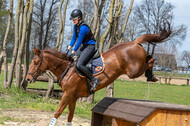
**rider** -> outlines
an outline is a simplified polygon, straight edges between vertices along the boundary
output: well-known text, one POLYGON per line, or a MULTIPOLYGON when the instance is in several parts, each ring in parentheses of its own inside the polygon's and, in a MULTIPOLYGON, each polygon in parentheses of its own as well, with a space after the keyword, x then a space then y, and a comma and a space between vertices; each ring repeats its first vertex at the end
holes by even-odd
POLYGON ((69 46, 68 46, 67 50, 70 50, 73 46, 76 43, 76 44, 74 48, 71 53, 68 53, 68 57, 70 57, 75 54, 76 56, 80 56, 76 65, 77 68, 85 74, 87 78, 91 80, 92 86, 91 91, 95 89, 98 84, 100 83, 98 79, 94 78, 93 74, 92 73, 86 66, 86 65, 92 57, 95 51, 95 40, 90 28, 89 27, 82 19, 82 14, 81 10, 77 9, 76 9, 72 11, 71 15, 70 20, 73 20, 74 24, 75 24, 73 28, 73 36, 69 46), (79 48, 81 45, 82 43, 82 46, 79 50, 79 48), (77 44, 76 41, 76 40, 77 40, 77 44), (78 38, 78 41, 77 39, 78 38), (76 54, 75 53, 76 51, 76 54))

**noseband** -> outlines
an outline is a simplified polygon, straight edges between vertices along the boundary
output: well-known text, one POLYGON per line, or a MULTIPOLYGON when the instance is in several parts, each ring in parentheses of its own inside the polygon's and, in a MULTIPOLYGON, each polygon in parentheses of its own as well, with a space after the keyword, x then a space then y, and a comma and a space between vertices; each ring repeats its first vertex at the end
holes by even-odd
POLYGON ((43 73, 45 72, 42 72, 40 68, 42 63, 43 57, 43 52, 41 52, 41 56, 39 57, 40 61, 40 62, 37 68, 34 72, 30 73, 27 73, 33 77, 32 80, 35 80, 37 77, 38 76, 43 73), (37 73, 36 74, 36 75, 33 74, 37 73), (39 70, 39 75, 38 73, 39 70))

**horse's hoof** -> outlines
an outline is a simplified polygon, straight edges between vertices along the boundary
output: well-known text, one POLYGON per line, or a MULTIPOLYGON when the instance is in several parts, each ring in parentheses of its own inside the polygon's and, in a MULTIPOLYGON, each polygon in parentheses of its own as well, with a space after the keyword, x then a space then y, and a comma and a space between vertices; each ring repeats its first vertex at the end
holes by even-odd
POLYGON ((153 77, 152 80, 152 82, 157 82, 159 80, 157 78, 153 77))
POLYGON ((67 126, 72 126, 72 123, 71 122, 67 122, 66 125, 67 126))

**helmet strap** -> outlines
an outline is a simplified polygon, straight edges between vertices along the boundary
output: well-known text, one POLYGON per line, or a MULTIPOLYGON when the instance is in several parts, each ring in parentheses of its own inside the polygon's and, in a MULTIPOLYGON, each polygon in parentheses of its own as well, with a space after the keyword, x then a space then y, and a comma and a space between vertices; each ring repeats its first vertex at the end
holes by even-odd
POLYGON ((82 18, 78 19, 78 21, 77 25, 79 26, 81 22, 82 19, 80 19, 82 18))

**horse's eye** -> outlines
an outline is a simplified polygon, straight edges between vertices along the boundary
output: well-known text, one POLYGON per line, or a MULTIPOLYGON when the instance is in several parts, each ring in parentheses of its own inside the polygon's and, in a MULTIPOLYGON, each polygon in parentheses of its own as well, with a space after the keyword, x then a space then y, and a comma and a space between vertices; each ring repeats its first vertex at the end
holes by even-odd
POLYGON ((38 62, 34 62, 35 65, 38 65, 38 62))

